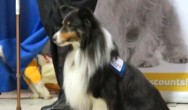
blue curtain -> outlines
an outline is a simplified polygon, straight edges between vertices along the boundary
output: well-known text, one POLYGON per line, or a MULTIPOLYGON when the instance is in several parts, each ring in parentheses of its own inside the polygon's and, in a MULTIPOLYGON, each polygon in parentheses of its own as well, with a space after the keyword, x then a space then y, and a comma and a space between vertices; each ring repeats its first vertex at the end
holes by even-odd
MULTIPOLYGON (((5 56, 6 62, 4 63, 0 57, 0 92, 4 92, 11 91, 16 89, 16 28, 15 30, 16 25, 15 20, 16 22, 15 9, 15 0, 0 0, 0 43, 3 47, 3 51, 5 56)), ((21 2, 20 28, 21 44, 20 42, 21 56, 21 71, 23 72, 24 69, 30 62, 41 50, 48 40, 48 38, 41 23, 38 10, 37 4, 37 0, 20 0, 21 2)), ((22 78, 21 81, 21 88, 23 89, 27 88, 27 86, 23 80, 22 78)))

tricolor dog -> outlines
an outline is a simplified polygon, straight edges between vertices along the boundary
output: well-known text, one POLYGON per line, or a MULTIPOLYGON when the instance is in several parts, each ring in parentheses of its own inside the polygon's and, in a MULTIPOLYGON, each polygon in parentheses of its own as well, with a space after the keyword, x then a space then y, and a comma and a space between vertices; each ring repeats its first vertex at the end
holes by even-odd
POLYGON ((169 110, 165 102, 158 91, 143 75, 138 69, 122 60, 119 56, 118 50, 115 44, 112 39, 112 37, 108 30, 102 27, 98 21, 94 16, 90 10, 85 8, 77 9, 72 7, 64 6, 61 11, 72 10, 67 15, 62 22, 62 26, 60 30, 54 34, 53 39, 54 43, 61 47, 69 45, 73 47, 66 57, 63 73, 64 75, 64 81, 63 86, 67 102, 73 110, 169 110))

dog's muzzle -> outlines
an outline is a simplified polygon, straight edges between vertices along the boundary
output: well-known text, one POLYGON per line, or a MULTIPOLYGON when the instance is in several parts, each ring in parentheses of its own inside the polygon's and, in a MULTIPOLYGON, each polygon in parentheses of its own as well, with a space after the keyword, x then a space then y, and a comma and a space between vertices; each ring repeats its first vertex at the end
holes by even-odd
POLYGON ((55 44, 56 43, 57 37, 55 34, 52 38, 52 40, 55 44))
POLYGON ((64 40, 60 39, 60 32, 59 31, 55 33, 52 38, 52 41, 57 44, 63 43, 63 41, 64 40))

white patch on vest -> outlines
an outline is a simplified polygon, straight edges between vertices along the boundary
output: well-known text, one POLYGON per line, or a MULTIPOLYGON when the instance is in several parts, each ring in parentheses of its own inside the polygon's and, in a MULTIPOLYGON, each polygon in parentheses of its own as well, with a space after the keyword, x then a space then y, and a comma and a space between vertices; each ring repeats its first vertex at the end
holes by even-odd
POLYGON ((110 63, 111 65, 120 72, 121 72, 124 62, 121 58, 118 57, 117 60, 115 57, 110 63))

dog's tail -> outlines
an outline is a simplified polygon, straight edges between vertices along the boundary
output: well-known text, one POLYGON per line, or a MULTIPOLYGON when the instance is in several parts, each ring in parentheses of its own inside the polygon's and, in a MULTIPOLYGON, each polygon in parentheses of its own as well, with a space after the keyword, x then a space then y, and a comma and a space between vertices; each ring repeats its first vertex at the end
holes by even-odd
POLYGON ((0 45, 0 56, 2 59, 4 63, 6 61, 4 55, 3 51, 3 47, 4 46, 0 45))

